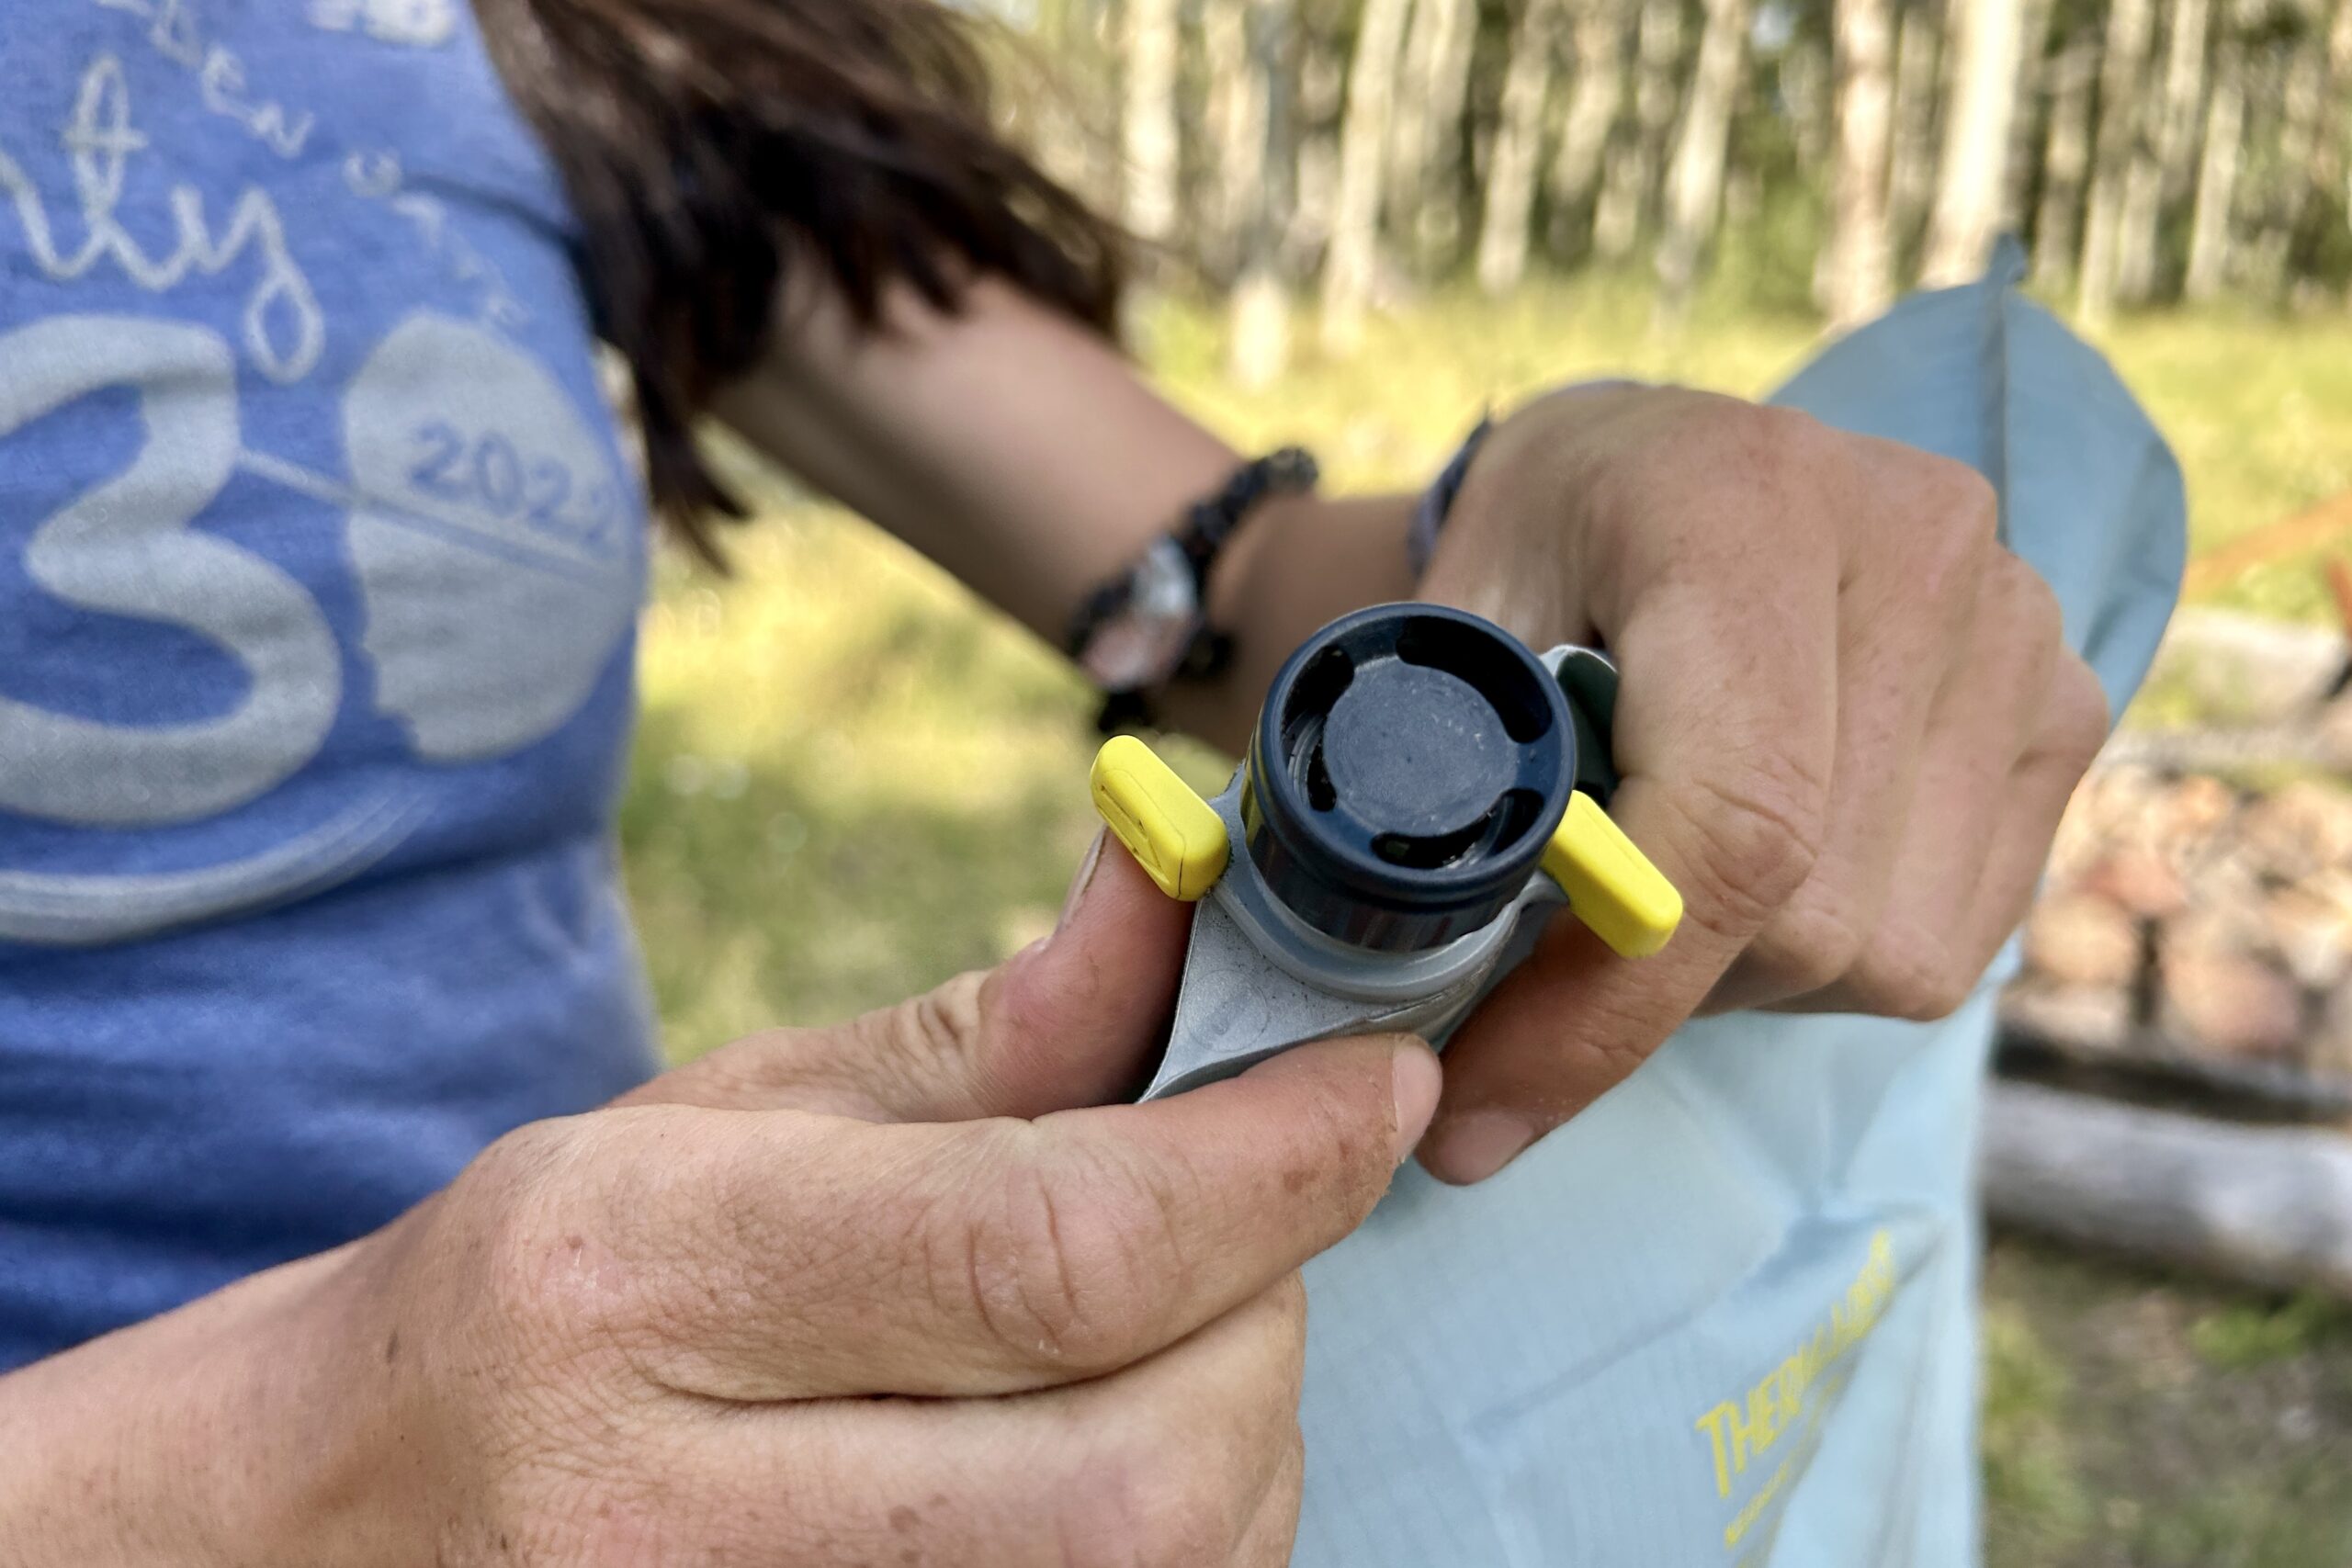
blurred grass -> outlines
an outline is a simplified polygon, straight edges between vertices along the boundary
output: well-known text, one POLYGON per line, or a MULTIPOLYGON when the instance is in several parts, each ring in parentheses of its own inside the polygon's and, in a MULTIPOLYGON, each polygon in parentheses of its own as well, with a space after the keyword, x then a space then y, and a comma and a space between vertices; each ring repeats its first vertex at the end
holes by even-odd
MULTIPOLYGON (((736 536, 732 581, 664 561, 644 629, 642 719, 621 829, 629 879, 670 1052, 680 1059, 771 1023, 831 1021, 992 961, 1046 929, 1093 825, 1085 797, 1089 697, 1055 657, 889 539, 766 486, 772 516, 736 536)), ((2007 1245, 1989 1273, 1987 1471, 1995 1568, 2120 1568, 2128 1564, 2341 1568, 2352 1559, 2352 1341, 2332 1313, 2244 1303, 2007 1245)), ((1562 379, 1623 373, 1757 394, 1795 368, 1817 340, 1809 321, 1717 293, 1675 339, 1654 336, 1640 280, 1591 278, 1530 288, 1499 305, 1449 292, 1419 301, 1408 319, 1375 321, 1363 355, 1345 365, 1306 361, 1273 389, 1245 395, 1223 384, 1218 319, 1179 304, 1146 315, 1139 346, 1173 396, 1247 448, 1303 439, 1323 457, 1333 488, 1415 485, 1435 468, 1481 407, 1562 379)), ((2222 312, 2122 321, 2102 342, 2175 441, 2189 478, 2194 543, 2205 548, 2352 487, 2352 323, 2222 312)), ((2279 615, 2325 614, 2325 596, 2307 560, 2267 568, 2223 590, 2221 598, 2279 615)), ((1194 753, 1187 771, 1213 774, 1216 761, 1194 753)))

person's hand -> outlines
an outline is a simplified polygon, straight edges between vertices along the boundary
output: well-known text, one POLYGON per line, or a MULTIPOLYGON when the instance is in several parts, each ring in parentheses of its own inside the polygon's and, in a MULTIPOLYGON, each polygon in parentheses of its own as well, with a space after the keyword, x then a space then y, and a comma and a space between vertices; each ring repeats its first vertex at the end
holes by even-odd
POLYGON ((1937 1019, 1959 1007, 2022 915, 2066 799, 2105 736, 2102 688, 2062 640, 2060 610, 2048 586, 1997 542, 1996 495, 1973 469, 1899 445, 1836 432, 1804 415, 1691 391, 1619 385, 1553 393, 1497 427, 1471 467, 1420 592, 1490 617, 1537 647, 1600 639, 1622 667, 1613 749, 1624 779, 1611 813, 1685 895, 1685 923, 1659 956, 1620 962, 1574 921, 1562 919, 1448 1045, 1443 1106, 1421 1156, 1433 1174, 1454 1182, 1481 1180, 1625 1077, 1695 1011, 1749 1007, 1937 1019))
MULTIPOLYGON (((225 1452, 242 1480, 272 1438, 300 1461, 301 1511, 278 1521, 288 1561, 309 1563, 913 1565, 1275 1565, 1288 1561, 1298 1506, 1304 1298, 1295 1269, 1363 1220, 1421 1133, 1438 1097, 1437 1062, 1419 1041, 1389 1036, 1307 1046, 1229 1082, 1158 1104, 1058 1111, 1132 1089, 1172 1001, 1186 919, 1114 844, 1098 852, 1057 933, 995 971, 837 1029, 778 1032, 733 1045, 605 1111, 518 1130, 393 1227, 308 1268, 300 1310, 276 1292, 279 1337, 259 1384, 327 1364, 339 1381, 270 1408, 268 1433, 212 1429, 193 1474, 225 1452)), ((35 1369, 90 1403, 111 1403, 103 1359, 77 1384, 70 1369, 81 1351, 35 1369)), ((201 1345, 247 1286, 199 1304, 177 1343, 201 1345)), ((243 1538, 222 1561, 275 1562, 263 1540, 243 1538)), ((168 1348, 175 1314, 122 1337, 168 1348)), ((77 1524, 110 1500, 95 1485, 74 1497, 77 1524)), ((115 1394, 137 1404, 141 1377, 117 1376, 115 1394)), ((210 1562, 182 1540, 161 1561, 210 1562)), ((143 1540, 162 1514, 129 1521, 143 1540)))

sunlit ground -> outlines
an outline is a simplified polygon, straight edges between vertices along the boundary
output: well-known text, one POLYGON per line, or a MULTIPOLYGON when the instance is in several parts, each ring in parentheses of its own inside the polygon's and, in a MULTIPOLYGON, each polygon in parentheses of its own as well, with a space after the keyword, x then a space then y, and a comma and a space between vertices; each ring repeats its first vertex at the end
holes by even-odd
MULTIPOLYGON (((671 562, 646 626, 643 721, 623 828, 628 871, 671 1050, 681 1058, 757 1027, 834 1020, 993 960, 1046 929, 1093 825, 1082 780, 1091 748, 1086 694, 1055 658, 903 550, 852 521, 777 496, 772 517, 737 536, 731 582, 671 562)), ((1989 1272, 1991 1388, 1987 1436, 1996 1568, 2196 1564, 2196 1568, 2339 1568, 2352 1561, 2352 1333, 2335 1312, 2167 1284, 2006 1244, 1989 1272)), ((1217 318, 1173 307, 1146 318, 1143 350, 1180 399, 1247 448, 1300 439, 1317 449, 1336 488, 1413 484, 1434 469, 1480 407, 1557 380, 1617 372, 1758 393, 1800 364, 1815 334, 1804 320, 1707 304, 1679 340, 1657 339, 1637 290, 1604 283, 1532 288, 1505 305, 1443 297, 1374 331, 1363 355, 1346 365, 1305 364, 1277 387, 1246 397, 1220 384, 1217 318)), ((2175 441, 2189 478, 2194 540, 2205 548, 2352 487, 2352 323, 2222 314, 2120 323, 2104 344, 2175 441)), ((2282 615, 2324 614, 2324 594, 2306 558, 2256 570, 2221 596, 2282 615)), ((1197 751, 1183 764, 1204 782, 1219 764, 1197 751)))

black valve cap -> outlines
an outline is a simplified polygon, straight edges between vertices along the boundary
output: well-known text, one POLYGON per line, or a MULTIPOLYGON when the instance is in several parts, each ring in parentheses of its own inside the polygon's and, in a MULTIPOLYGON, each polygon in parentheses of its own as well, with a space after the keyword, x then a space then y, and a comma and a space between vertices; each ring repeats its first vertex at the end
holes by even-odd
POLYGON ((1328 626, 1295 652, 1273 680, 1250 745, 1242 807, 1249 855, 1274 897, 1313 928, 1355 947, 1395 953, 1425 951, 1487 923, 1519 894, 1566 810, 1577 770, 1576 730, 1559 684, 1522 643, 1477 615, 1430 604, 1397 604, 1359 611, 1328 626))

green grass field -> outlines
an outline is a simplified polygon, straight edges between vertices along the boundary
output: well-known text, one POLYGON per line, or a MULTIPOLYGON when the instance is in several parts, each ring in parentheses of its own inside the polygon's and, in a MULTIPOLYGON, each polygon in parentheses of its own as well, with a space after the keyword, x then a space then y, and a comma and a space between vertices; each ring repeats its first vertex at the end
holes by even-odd
MULTIPOLYGON (((1056 658, 888 539, 776 491, 771 517, 738 536, 732 581, 666 562, 646 626, 643 716, 623 829, 628 868, 671 1052, 682 1059, 756 1027, 835 1020, 997 958, 1046 929, 1092 826, 1083 780, 1091 748, 1086 694, 1056 658)), ((2258 1301, 2063 1258, 2005 1241, 1988 1270, 1988 1477, 1995 1568, 2340 1568, 2352 1562, 2352 1327, 2333 1309, 2258 1301)), ((1503 305, 1442 297, 1374 331, 1363 355, 1346 365, 1304 364, 1276 388, 1245 397, 1220 384, 1216 318, 1175 306, 1146 318, 1142 351, 1175 396, 1246 447, 1299 439, 1317 448, 1336 488, 1413 484, 1431 471, 1480 407, 1558 380, 1612 371, 1758 393, 1802 362, 1815 335, 1804 321, 1710 305, 1671 343, 1651 336, 1645 301, 1631 287, 1605 282, 1533 288, 1503 305)), ((2352 322, 2224 314, 2121 322, 2103 343, 2176 442, 2189 478, 2194 542, 2205 549, 2352 487, 2352 322)), ((2286 615, 2324 614, 2324 593, 2307 559, 2260 570, 2221 591, 2223 598, 2286 615)))

